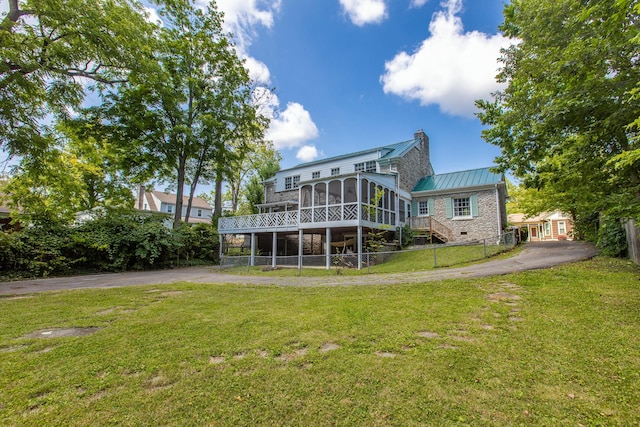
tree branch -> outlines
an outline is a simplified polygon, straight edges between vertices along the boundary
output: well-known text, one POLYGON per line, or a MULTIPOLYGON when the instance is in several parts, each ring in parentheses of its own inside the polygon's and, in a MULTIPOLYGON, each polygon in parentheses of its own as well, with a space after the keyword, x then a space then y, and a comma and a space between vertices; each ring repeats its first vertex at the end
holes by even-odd
POLYGON ((0 30, 10 31, 15 23, 23 16, 28 15, 32 15, 36 13, 35 10, 20 10, 18 0, 9 0, 9 12, 0 25, 0 30))

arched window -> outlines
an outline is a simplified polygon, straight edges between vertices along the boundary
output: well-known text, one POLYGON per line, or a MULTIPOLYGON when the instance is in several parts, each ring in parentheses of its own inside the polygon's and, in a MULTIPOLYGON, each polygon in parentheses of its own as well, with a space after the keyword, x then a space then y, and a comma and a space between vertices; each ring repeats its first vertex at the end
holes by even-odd
POLYGON ((315 185, 314 192, 314 205, 317 206, 322 206, 326 205, 326 184, 324 183, 318 183, 315 185))
POLYGON ((361 181, 361 197, 362 203, 367 204, 369 203, 369 199, 368 188, 369 184, 368 180, 363 178, 361 181))
POLYGON ((311 207, 312 193, 312 188, 310 185, 306 185, 301 188, 301 207, 311 207))
POLYGON ((353 203, 357 201, 357 187, 356 189, 357 182, 356 178, 349 178, 344 181, 344 203, 353 203))
POLYGON ((334 180, 329 183, 329 193, 328 204, 331 205, 336 204, 340 204, 342 200, 342 183, 338 180, 334 180))

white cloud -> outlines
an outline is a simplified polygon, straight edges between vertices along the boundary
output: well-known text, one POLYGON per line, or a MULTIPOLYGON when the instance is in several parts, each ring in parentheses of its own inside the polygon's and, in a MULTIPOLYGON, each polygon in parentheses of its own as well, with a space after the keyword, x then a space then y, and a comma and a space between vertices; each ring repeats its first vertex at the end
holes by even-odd
POLYGON ((299 147, 308 140, 316 138, 319 134, 318 130, 309 113, 300 103, 290 102, 285 110, 274 114, 268 130, 266 134, 266 139, 273 141, 274 145, 278 149, 299 147))
POLYGON ((270 71, 266 64, 254 58, 249 56, 244 57, 245 62, 245 66, 249 73, 251 80, 259 84, 264 85, 269 85, 271 81, 270 71))
POLYGON ((419 8, 421 7, 429 1, 427 0, 411 0, 410 7, 411 8, 419 8))
MULTIPOLYGON (((274 23, 274 14, 280 10, 281 0, 217 0, 216 3, 220 11, 224 12, 224 29, 231 32, 235 35, 239 47, 242 52, 251 44, 251 40, 255 35, 255 27, 259 26, 263 26, 267 28, 272 28, 274 23)), ((199 0, 204 1, 208 4, 208 0, 199 0)))
POLYGON ((355 25, 360 26, 367 24, 382 22, 387 16, 387 7, 384 0, 340 0, 340 3, 344 11, 355 25))
POLYGON ((318 158, 320 154, 316 147, 312 145, 303 145, 298 151, 296 155, 297 159, 303 162, 307 162, 312 161, 318 158))
POLYGON ((385 74, 380 78, 385 93, 398 95, 408 100, 417 100, 423 105, 437 104, 443 112, 460 116, 472 116, 476 110, 474 100, 488 97, 501 86, 495 80, 499 65, 497 59, 500 54, 500 49, 508 46, 513 42, 499 34, 489 35, 476 31, 464 32, 462 20, 457 15, 462 7, 462 0, 448 0, 441 4, 446 8, 433 14, 429 27, 431 36, 422 42, 421 46, 413 53, 401 52, 385 64, 385 74))
POLYGON ((147 16, 146 15, 146 20, 149 22, 153 23, 161 27, 163 26, 163 22, 161 18, 156 9, 155 9, 151 7, 144 7, 143 9, 147 16))
MULTIPOLYGON (((274 15, 277 14, 281 6, 281 0, 217 0, 217 5, 219 10, 224 13, 223 30, 233 33, 235 40, 237 49, 239 56, 245 59, 245 65, 248 70, 253 81, 259 84, 270 84, 270 74, 267 66, 262 62, 252 57, 247 53, 253 38, 256 34, 256 27, 262 26, 271 29, 274 24, 274 15)), ((206 0, 199 0, 200 4, 206 0)))
MULTIPOLYGON (((269 29, 273 27, 275 20, 275 15, 279 12, 281 5, 281 0, 218 0, 217 4, 220 11, 224 12, 224 29, 233 33, 236 39, 238 54, 245 59, 245 65, 249 71, 252 80, 263 87, 258 87, 254 92, 254 101, 259 107, 260 112, 271 119, 270 126, 266 133, 266 139, 273 141, 274 145, 277 149, 290 149, 300 147, 307 141, 318 136, 318 130, 309 113, 301 104, 293 102, 289 103, 284 111, 280 111, 280 102, 277 96, 263 85, 270 85, 271 79, 268 65, 249 55, 248 51, 256 32, 257 27, 262 26, 269 29)), ((310 158, 318 155, 317 151, 313 153, 303 146, 298 154, 310 158)))

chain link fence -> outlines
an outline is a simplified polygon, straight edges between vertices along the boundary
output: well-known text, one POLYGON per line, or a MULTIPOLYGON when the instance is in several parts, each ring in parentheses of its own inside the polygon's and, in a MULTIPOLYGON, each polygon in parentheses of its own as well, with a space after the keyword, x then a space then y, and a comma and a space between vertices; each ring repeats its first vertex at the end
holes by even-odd
MULTIPOLYGON (((444 244, 432 244, 415 246, 399 251, 363 252, 361 268, 370 271, 372 267, 382 265, 405 254, 420 251, 418 258, 425 268, 446 267, 481 260, 512 249, 516 244, 514 230, 501 235, 477 240, 444 244)), ((292 256, 276 256, 275 263, 276 267, 317 268, 327 268, 327 255, 294 255, 292 256)), ((358 254, 353 252, 342 254, 330 254, 330 268, 341 269, 358 269, 358 254)), ((228 268, 251 267, 251 255, 223 255, 221 259, 220 268, 228 268)), ((273 266, 273 256, 255 255, 254 260, 254 266, 258 267, 269 268, 273 266)))

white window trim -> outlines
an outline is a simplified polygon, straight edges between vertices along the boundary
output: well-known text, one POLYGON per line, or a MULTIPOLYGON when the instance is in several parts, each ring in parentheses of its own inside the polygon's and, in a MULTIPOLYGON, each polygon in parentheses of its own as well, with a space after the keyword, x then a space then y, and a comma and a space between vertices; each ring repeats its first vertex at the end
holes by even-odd
POLYGON ((418 213, 417 211, 417 216, 430 216, 432 212, 429 212, 429 204, 427 200, 420 200, 417 205, 418 213), (423 213, 423 206, 426 213, 423 213))
POLYGON ((452 198, 452 219, 455 220, 466 220, 473 219, 473 216, 471 210, 471 198, 469 197, 461 197, 455 198, 456 197, 452 198), (469 214, 467 215, 456 215, 456 200, 463 200, 461 199, 466 199, 468 203, 469 214))
POLYGON ((558 221, 558 231, 559 235, 565 235, 567 234, 566 223, 565 221, 558 221), (561 225, 563 230, 561 232, 561 225))

